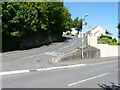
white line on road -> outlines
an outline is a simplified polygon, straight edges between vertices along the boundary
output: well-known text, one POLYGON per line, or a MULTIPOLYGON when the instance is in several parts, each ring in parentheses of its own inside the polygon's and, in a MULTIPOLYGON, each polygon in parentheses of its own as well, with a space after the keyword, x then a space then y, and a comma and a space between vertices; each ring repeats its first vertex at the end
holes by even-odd
POLYGON ((31 58, 37 56, 39 56, 44 54, 46 53, 40 53, 42 54, 34 55, 22 58, 23 59, 31 58))
POLYGON ((10 71, 4 72, 0 72, 0 76, 6 75, 13 74, 26 73, 31 71, 28 70, 19 70, 15 71, 10 71))
POLYGON ((72 46, 76 43, 72 43, 71 46, 72 46))
POLYGON ((73 83, 67 85, 69 86, 67 87, 71 86, 76 85, 76 84, 84 82, 90 80, 100 77, 104 76, 105 75, 109 74, 110 73, 106 73, 96 76, 86 79, 73 83))
POLYGON ((60 50, 61 50, 69 47, 70 46, 66 46, 64 47, 57 49, 60 50))
POLYGON ((41 55, 45 55, 45 54, 54 56, 59 55, 60 55, 60 53, 54 52, 44 52, 46 53, 37 54, 39 55, 34 55, 26 57, 21 58, 24 59, 26 59, 36 57, 41 55))
POLYGON ((57 67, 53 67, 42 69, 35 69, 38 71, 45 71, 58 69, 71 68, 83 66, 87 65, 85 64, 76 64, 78 65, 73 65, 65 66, 57 67))
POLYGON ((12 71, 0 72, 0 76, 13 74, 26 73, 33 71, 45 71, 58 69, 71 68, 83 66, 87 65, 85 64, 79 64, 75 65, 71 65, 67 66, 56 67, 44 68, 40 69, 26 70, 20 70, 12 71))

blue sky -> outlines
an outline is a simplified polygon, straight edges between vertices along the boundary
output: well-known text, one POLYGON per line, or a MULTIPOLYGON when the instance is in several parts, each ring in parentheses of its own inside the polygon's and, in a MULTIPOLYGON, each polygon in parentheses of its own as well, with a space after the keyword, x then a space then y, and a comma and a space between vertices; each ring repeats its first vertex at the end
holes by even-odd
POLYGON ((93 26, 93 27, 97 26, 101 26, 103 29, 107 30, 112 33, 113 33, 113 37, 116 37, 117 39, 117 35, 118 31, 116 27, 117 27, 118 21, 118 2, 64 2, 64 4, 67 8, 71 14, 72 15, 72 19, 75 19, 77 17, 82 18, 86 13, 90 15, 85 19, 88 24, 85 27, 83 32, 85 32, 89 30, 91 29, 87 27, 89 26, 93 26))

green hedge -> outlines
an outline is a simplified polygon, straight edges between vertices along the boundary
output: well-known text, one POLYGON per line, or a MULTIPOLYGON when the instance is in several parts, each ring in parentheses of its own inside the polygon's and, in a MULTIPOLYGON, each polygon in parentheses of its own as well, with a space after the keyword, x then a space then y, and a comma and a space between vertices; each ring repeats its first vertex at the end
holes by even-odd
POLYGON ((100 38, 112 39, 112 37, 110 36, 109 36, 104 35, 100 36, 100 38))

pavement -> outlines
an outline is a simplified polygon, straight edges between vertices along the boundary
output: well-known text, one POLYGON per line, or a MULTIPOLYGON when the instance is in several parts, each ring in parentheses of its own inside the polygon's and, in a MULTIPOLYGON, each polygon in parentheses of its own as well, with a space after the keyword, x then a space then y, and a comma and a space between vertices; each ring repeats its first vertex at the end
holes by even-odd
POLYGON ((0 76, 2 76, 2 88, 101 88, 101 85, 106 86, 104 85, 108 86, 111 85, 111 82, 116 84, 116 85, 120 84, 118 80, 119 67, 119 63, 118 57, 97 58, 89 59, 79 59, 61 62, 57 63, 53 63, 51 62, 52 58, 56 56, 56 55, 65 54, 70 52, 78 48, 81 44, 81 39, 71 36, 66 36, 69 37, 68 41, 54 45, 46 46, 42 48, 38 48, 27 50, 10 52, 8 53, 4 53, 2 56, 2 72, 0 72, 0 76))

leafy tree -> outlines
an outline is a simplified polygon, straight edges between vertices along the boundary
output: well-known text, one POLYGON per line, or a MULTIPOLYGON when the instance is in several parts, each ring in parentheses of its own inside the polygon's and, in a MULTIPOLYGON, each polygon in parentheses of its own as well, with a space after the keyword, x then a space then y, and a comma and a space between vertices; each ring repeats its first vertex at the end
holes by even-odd
POLYGON ((78 17, 76 17, 73 22, 74 23, 74 27, 76 30, 81 31, 82 29, 82 19, 80 19, 80 21, 78 17))
POLYGON ((114 35, 111 33, 107 30, 104 32, 108 35, 114 35))
POLYGON ((40 35, 44 34, 49 35, 53 35, 57 37, 59 36, 60 37, 62 36, 62 32, 70 29, 72 25, 71 22, 72 22, 70 14, 66 8, 64 7, 63 2, 29 2, 3 2, 2 5, 2 11, 3 15, 2 20, 3 18, 3 24, 2 22, 3 28, 2 33, 6 35, 20 37, 25 37, 35 35, 37 34, 40 35))
POLYGON ((118 29, 118 37, 120 40, 120 22, 117 27, 118 29))
POLYGON ((118 29, 120 29, 120 22, 118 25, 118 29))

